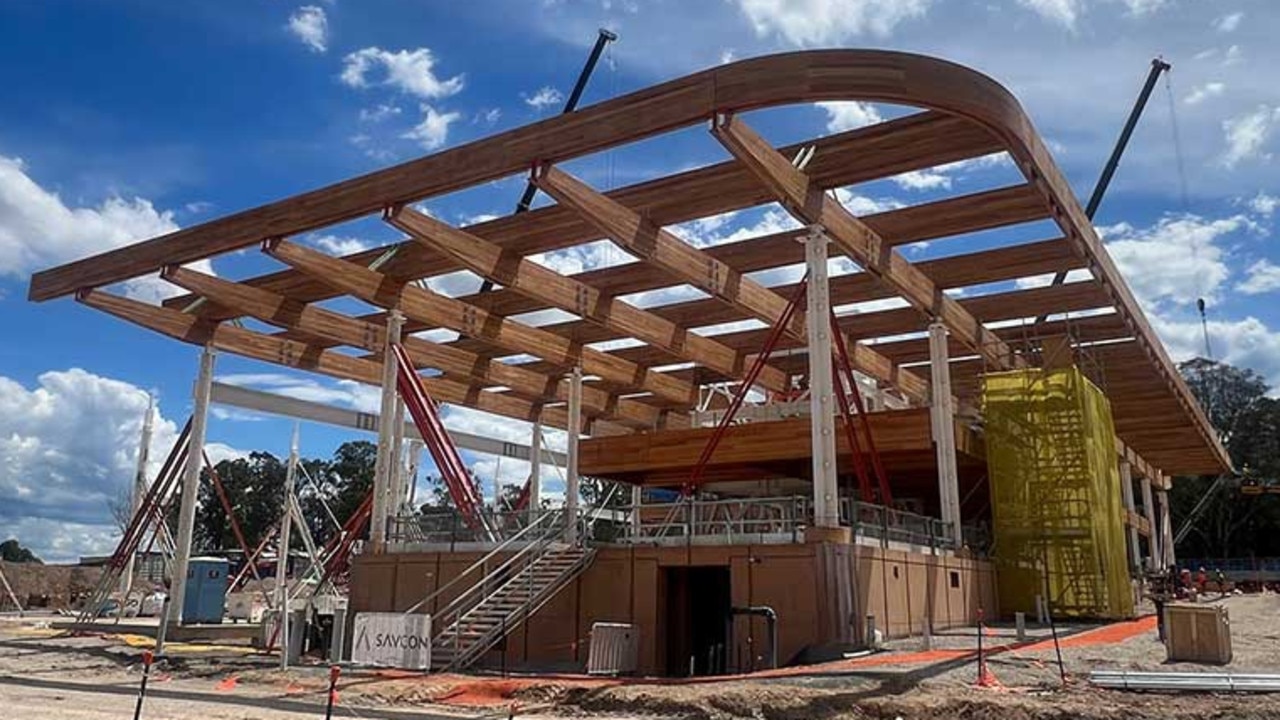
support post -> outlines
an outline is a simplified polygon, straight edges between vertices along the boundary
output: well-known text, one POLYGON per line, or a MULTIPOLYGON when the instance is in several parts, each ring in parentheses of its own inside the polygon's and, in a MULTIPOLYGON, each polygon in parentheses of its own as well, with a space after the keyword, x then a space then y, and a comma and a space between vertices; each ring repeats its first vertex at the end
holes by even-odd
POLYGON ((810 391, 814 526, 821 528, 839 528, 839 505, 837 483, 837 462, 834 420, 835 409, 832 364, 832 342, 830 325, 828 321, 830 299, 827 266, 828 259, 827 238, 821 227, 813 226, 806 240, 806 263, 809 278, 807 288, 807 333, 810 391))
POLYGON ((642 525, 641 507, 643 499, 643 490, 640 484, 636 484, 631 487, 631 502, 632 512, 630 517, 631 533, 632 537, 637 538, 641 537, 642 525))
POLYGON ((289 552, 294 502, 293 497, 299 451, 299 427, 295 424, 290 447, 283 497, 279 538, 279 548, 277 554, 276 581, 278 620, 279 627, 280 669, 287 669, 289 665, 289 657, 291 646, 289 628, 290 613, 287 570, 289 562, 289 552))
POLYGON ((1176 565, 1175 548, 1175 543, 1172 528, 1169 500, 1167 491, 1161 489, 1156 491, 1160 509, 1162 563, 1162 567, 1168 568, 1176 565))
POLYGON ((571 543, 577 540, 577 518, 579 498, 579 441, 581 421, 582 367, 574 367, 570 377, 570 388, 568 400, 566 482, 565 494, 566 540, 571 543))
POLYGON ((1120 478, 1123 501, 1126 512, 1126 523, 1128 527, 1128 539, 1130 567, 1135 571, 1141 568, 1139 536, 1138 529, 1127 521, 1136 513, 1132 477, 1132 470, 1131 463, 1125 459, 1121 459, 1119 463, 1120 478))
MULTIPOLYGON (((136 517, 148 487, 147 472, 151 439, 153 429, 154 397, 148 393, 148 405, 143 421, 137 458, 135 475, 130 498, 130 518, 136 517)), ((131 595, 135 572, 136 550, 128 558, 120 587, 126 599, 131 595)))
POLYGON ((1141 484, 1144 514, 1149 525, 1147 569, 1154 572, 1160 568, 1162 557, 1161 547, 1163 543, 1162 536, 1162 529, 1156 517, 1152 488, 1152 478, 1143 478, 1141 484))
POLYGON ((954 421, 955 416, 952 397, 949 361, 948 332, 945 323, 935 321, 929 325, 931 388, 930 417, 936 457, 941 518, 948 528, 947 532, 957 549, 963 547, 962 523, 958 482, 958 471, 954 421))
POLYGON ((203 461, 209 400, 215 361, 215 354, 211 347, 205 346, 201 354, 198 374, 193 394, 194 405, 187 457, 181 488, 181 499, 175 548, 169 608, 165 620, 167 624, 181 624, 182 618, 189 563, 193 538, 196 504, 203 461))
POLYGON ((372 553, 379 554, 385 551, 388 510, 391 489, 391 478, 395 473, 394 468, 398 461, 393 457, 396 407, 399 402, 397 392, 397 366, 392 350, 393 345, 399 343, 404 317, 397 309, 388 312, 386 337, 383 358, 382 393, 379 420, 378 446, 376 454, 372 509, 370 523, 370 543, 372 553))
POLYGON ((387 506, 388 515, 393 517, 399 515, 402 508, 407 491, 407 474, 406 445, 404 440, 405 420, 405 405, 397 396, 392 427, 392 444, 390 469, 392 473, 391 481, 388 485, 389 491, 387 506))
POLYGON ((540 412, 538 418, 533 424, 530 447, 530 472, 528 480, 528 500, 527 511, 529 524, 535 522, 539 515, 540 509, 541 481, 542 425, 540 412))

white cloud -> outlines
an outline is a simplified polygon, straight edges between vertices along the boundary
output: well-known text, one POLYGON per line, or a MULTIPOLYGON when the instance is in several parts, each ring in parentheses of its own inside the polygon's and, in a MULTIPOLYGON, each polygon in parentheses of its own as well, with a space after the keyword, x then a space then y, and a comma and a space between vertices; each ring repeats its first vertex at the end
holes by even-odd
POLYGON ((322 53, 327 50, 328 36, 328 25, 325 11, 317 6, 302 6, 291 15, 288 22, 287 29, 304 44, 313 51, 322 53))
POLYGON ((730 48, 722 50, 719 57, 719 64, 726 64, 732 62, 736 57, 734 49, 730 48))
POLYGON ((1220 32, 1227 33, 1233 32, 1239 27, 1240 23, 1244 16, 1244 12, 1235 12, 1223 16, 1217 19, 1214 23, 1214 28, 1220 32))
MULTIPOLYGON (((141 427, 148 402, 146 391, 133 385, 75 368, 41 373, 35 387, 27 388, 17 381, 0 375, 0 528, 16 536, 45 560, 68 560, 82 554, 100 554, 109 552, 119 538, 107 504, 132 484, 141 427)), ((177 436, 178 423, 156 414, 148 466, 154 478, 177 436)), ((212 459, 241 454, 223 445, 209 444, 212 459)))
POLYGON ((1007 153, 1002 152, 971 159, 957 161, 925 169, 911 171, 888 178, 901 188, 913 190, 951 189, 954 177, 966 171, 1012 164, 1012 160, 1007 153))
POLYGON ((439 112, 433 107, 426 105, 422 105, 421 110, 423 114, 421 122, 415 127, 401 135, 402 138, 413 140, 426 150, 434 150, 445 144, 450 124, 458 120, 462 116, 456 112, 439 112))
MULTIPOLYGON (((22 159, 0 156, 0 276, 24 277, 36 270, 94 255, 179 229, 172 212, 157 210, 149 200, 137 197, 127 199, 116 196, 110 197, 96 207, 68 207, 57 194, 43 188, 28 175, 22 159)), ((179 289, 155 276, 147 276, 122 283, 125 293, 137 299, 152 301, 180 293, 179 289)), ((190 266, 203 272, 213 273, 211 264, 206 259, 190 266)))
POLYGON ((832 45, 868 34, 884 37, 889 35, 900 22, 925 16, 932 0, 734 0, 759 37, 774 35, 796 46, 832 45))
MULTIPOLYGON (((1045 18, 1070 30, 1074 30, 1080 18, 1091 3, 1090 0, 1018 0, 1019 4, 1035 12, 1045 18)), ((1124 5, 1131 16, 1139 18, 1156 12, 1167 4, 1169 0, 1117 0, 1124 5)))
POLYGON ((1280 120, 1280 108, 1272 108, 1266 105, 1260 105, 1253 111, 1241 116, 1223 121, 1222 126, 1227 147, 1221 162, 1228 167, 1232 167, 1242 161, 1258 158, 1266 159, 1271 156, 1263 149, 1276 122, 1280 120))
POLYGON ((1243 53, 1239 45, 1232 44, 1227 50, 1222 61, 1223 66, 1231 66, 1240 63, 1243 59, 1243 53))
MULTIPOLYGON (((1210 346, 1215 359, 1240 367, 1253 369, 1263 375, 1272 387, 1280 386, 1280 333, 1268 327, 1266 323, 1252 315, 1240 319, 1220 320, 1211 319, 1207 322, 1210 346)), ((1188 314, 1175 319, 1157 315, 1150 318, 1155 329, 1176 362, 1205 354, 1203 327, 1198 317, 1188 314)))
POLYGON ((823 110, 827 115, 828 119, 826 128, 829 133, 835 133, 875 124, 881 122, 883 118, 879 112, 872 104, 858 101, 815 102, 815 106, 823 110))
POLYGON ((1254 227, 1248 219, 1240 215, 1212 220, 1193 215, 1165 216, 1153 226, 1138 229, 1126 224, 1100 228, 1107 241, 1106 246, 1134 293, 1149 311, 1167 305, 1183 306, 1194 304, 1197 298, 1215 299, 1230 274, 1225 253, 1219 242, 1230 234, 1254 227))
POLYGON ((463 88, 464 81, 461 75, 444 80, 437 77, 433 70, 436 60, 430 50, 426 48, 411 50, 387 51, 377 47, 366 47, 345 56, 341 80, 350 87, 359 88, 370 87, 369 75, 380 66, 385 72, 384 78, 379 84, 386 85, 422 99, 436 99, 454 95, 463 88))
POLYGON ((1225 89, 1225 84, 1220 82, 1210 82, 1200 86, 1194 87, 1190 93, 1184 99, 1184 103, 1192 105, 1199 104, 1205 100, 1222 94, 1225 89))
POLYGON ((224 383, 267 391, 279 395, 312 402, 347 407, 361 412, 376 413, 380 406, 380 393, 379 388, 349 380, 328 381, 309 375, 265 372, 261 373, 236 373, 219 376, 217 380, 224 383))
POLYGON ((501 117, 501 110, 495 107, 479 112, 472 121, 476 123, 482 123, 486 125, 495 125, 501 117))
POLYGON ((1247 269, 1245 280, 1237 286, 1237 290, 1243 293, 1251 295, 1270 292, 1280 288, 1280 267, 1265 259, 1256 262, 1247 269))
POLYGON ((1260 191, 1259 193, 1247 202, 1248 207, 1254 212, 1267 217, 1271 216, 1280 205, 1280 198, 1268 195, 1260 191))
POLYGON ((536 110, 541 111, 547 107, 560 104, 564 99, 559 90, 550 86, 544 86, 531 96, 522 94, 525 103, 536 110))
POLYGON ((313 235, 308 238, 309 244, 329 254, 341 257, 362 252, 371 248, 372 244, 357 238, 334 236, 336 235, 313 235))
POLYGON ((359 111, 359 119, 363 122, 376 123, 381 122, 389 118, 400 115, 402 111, 400 107, 392 103, 383 103, 370 108, 364 108, 359 111))
POLYGON ((1034 11, 1043 17, 1070 29, 1074 29, 1078 18, 1083 9, 1083 0, 1018 0, 1019 4, 1034 11))

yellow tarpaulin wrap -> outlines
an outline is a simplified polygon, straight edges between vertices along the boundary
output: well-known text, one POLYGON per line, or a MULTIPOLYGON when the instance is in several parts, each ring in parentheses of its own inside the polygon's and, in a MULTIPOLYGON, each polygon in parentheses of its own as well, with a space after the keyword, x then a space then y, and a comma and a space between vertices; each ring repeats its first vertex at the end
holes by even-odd
POLYGON ((1127 561, 1122 499, 1111 410, 1106 396, 1075 367, 1050 370, 1037 368, 984 375, 983 406, 986 448, 993 513, 993 554, 998 562, 999 606, 1006 612, 1034 610, 1036 595, 1048 596, 1055 615, 1102 618, 1132 618, 1134 607, 1127 561), (1045 583, 1044 568, 1048 567, 1048 592, 1045 583))

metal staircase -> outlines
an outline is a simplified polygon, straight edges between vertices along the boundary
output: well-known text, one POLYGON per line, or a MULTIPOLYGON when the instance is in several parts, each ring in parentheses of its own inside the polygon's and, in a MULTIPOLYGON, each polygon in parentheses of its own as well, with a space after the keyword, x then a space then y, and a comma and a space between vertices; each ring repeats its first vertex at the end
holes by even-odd
POLYGON ((504 637, 533 615, 589 566, 595 555, 594 549, 562 541, 567 521, 562 510, 548 512, 479 560, 456 578, 416 605, 411 612, 469 582, 446 606, 431 614, 433 632, 431 666, 433 671, 459 670, 473 664, 504 637))

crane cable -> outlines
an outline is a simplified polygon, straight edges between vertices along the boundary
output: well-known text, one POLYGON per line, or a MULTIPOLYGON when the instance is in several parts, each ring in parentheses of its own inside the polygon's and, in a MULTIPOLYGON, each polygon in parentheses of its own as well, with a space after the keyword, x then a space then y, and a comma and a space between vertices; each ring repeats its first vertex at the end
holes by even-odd
MULTIPOLYGON (((1184 150, 1180 130, 1170 71, 1165 73, 1165 85, 1170 117, 1172 141, 1174 150, 1176 169, 1178 178, 1181 208, 1184 217, 1189 217, 1191 212, 1184 150)), ((1206 302, 1203 297, 1198 297, 1196 301, 1197 310, 1200 318, 1206 359, 1210 361, 1214 360, 1207 321, 1206 302)), ((1197 245, 1193 240, 1190 249, 1193 261, 1197 259, 1198 252, 1197 245)))

